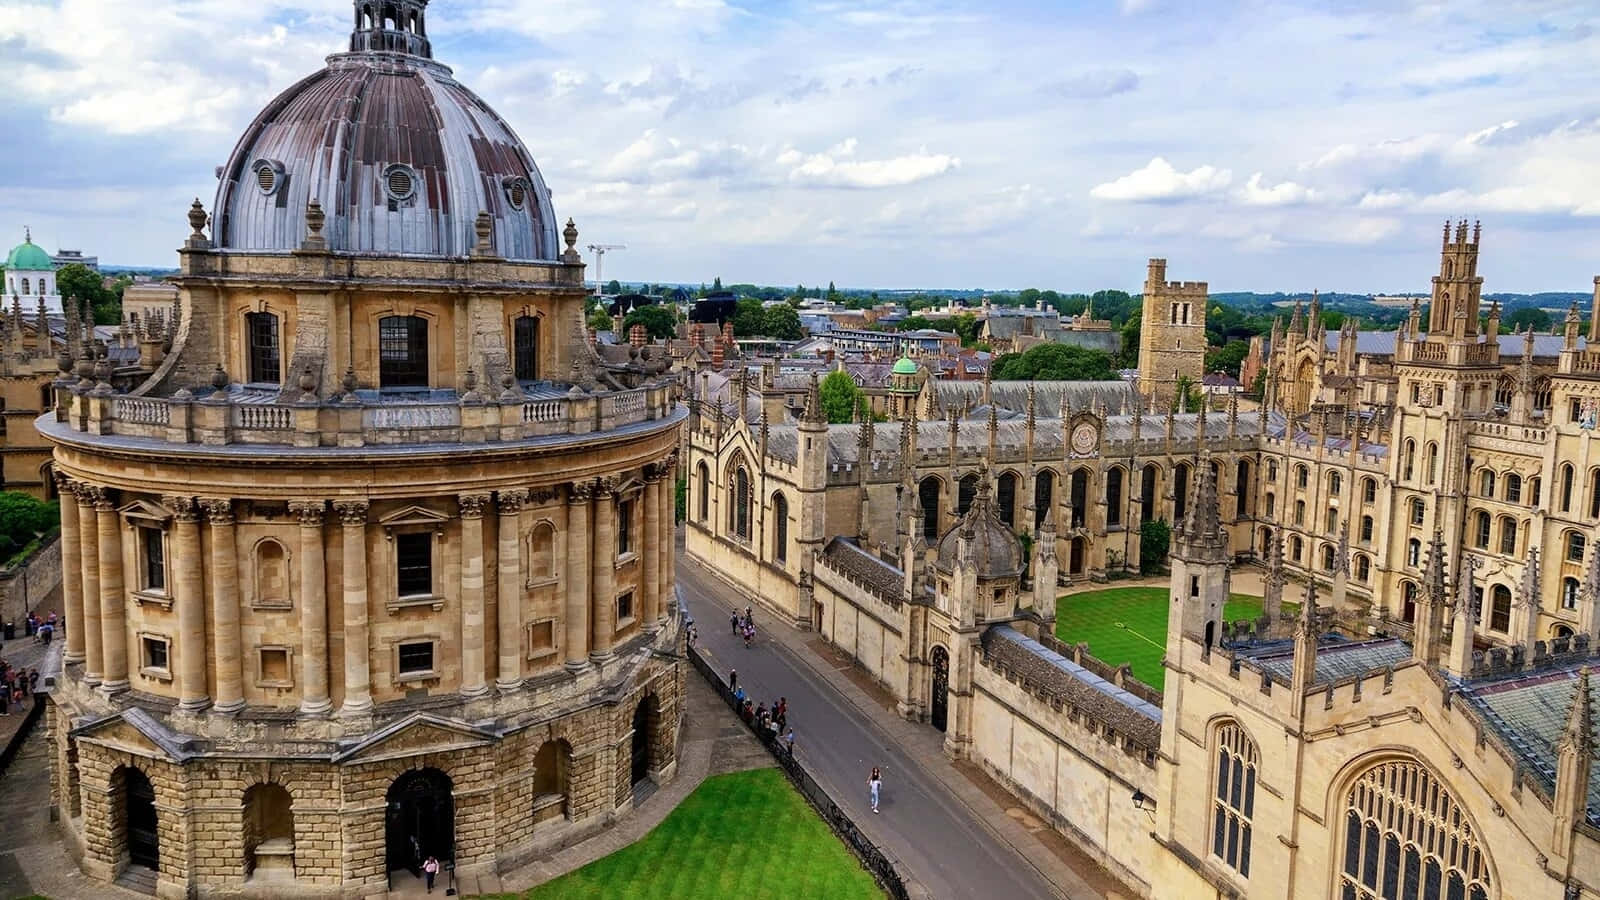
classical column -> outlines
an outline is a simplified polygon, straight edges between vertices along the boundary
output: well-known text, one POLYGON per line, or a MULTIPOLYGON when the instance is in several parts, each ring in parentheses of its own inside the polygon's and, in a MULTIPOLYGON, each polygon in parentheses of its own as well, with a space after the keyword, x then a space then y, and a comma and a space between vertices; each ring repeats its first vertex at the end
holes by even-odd
POLYGON ((203 709, 212 703, 208 693, 205 600, 203 577, 205 568, 201 547, 198 505, 193 498, 185 496, 168 496, 163 502, 174 510, 174 565, 170 567, 178 622, 177 650, 180 708, 192 711, 203 709))
POLYGON ((664 544, 661 569, 660 587, 663 597, 660 612, 663 617, 677 615, 675 583, 676 547, 676 473, 678 457, 677 451, 673 451, 668 457, 667 472, 667 488, 663 490, 663 518, 664 544))
POLYGON ((484 696, 488 691, 486 680, 484 555, 483 524, 484 509, 491 498, 487 493, 459 495, 462 536, 461 595, 462 622, 461 627, 461 694, 469 699, 484 696))
POLYGON ((565 614, 566 645, 565 652, 565 665, 569 670, 578 671, 587 664, 589 617, 589 564, 590 552, 589 511, 593 487, 592 482, 575 482, 569 485, 568 502, 568 523, 566 537, 566 570, 563 576, 566 603, 565 614))
POLYGON ((661 465, 653 464, 647 468, 644 502, 644 537, 641 563, 643 604, 638 614, 645 628, 654 632, 660 611, 661 503, 663 471, 661 465))
POLYGON ((122 692, 129 688, 126 633, 124 607, 125 597, 120 519, 108 492, 101 489, 96 497, 102 647, 104 669, 100 690, 108 695, 122 692))
POLYGON ((520 553, 520 512, 529 495, 527 490, 502 490, 497 494, 499 515, 497 562, 498 590, 497 594, 498 658, 497 688, 502 691, 512 691, 522 683, 522 631, 521 603, 523 590, 520 553))
POLYGON ((207 516, 210 533, 210 546, 213 642, 216 668, 216 696, 213 710, 222 713, 239 712, 244 706, 242 683, 243 662, 242 658, 235 521, 231 499, 224 498, 201 498, 200 503, 207 516))
POLYGON ((94 686, 100 683, 104 667, 100 609, 98 532, 95 508, 96 498, 104 492, 105 488, 79 483, 75 491, 80 523, 80 558, 82 577, 83 614, 80 622, 68 622, 69 637, 75 629, 83 639, 85 652, 85 666, 82 680, 85 685, 94 686))
POLYGON ((289 510, 299 523, 299 559, 301 607, 301 642, 302 682, 300 712, 309 715, 325 715, 333 709, 329 695, 326 579, 323 530, 325 503, 321 500, 303 500, 289 502, 289 510))
POLYGON ((341 521, 343 542, 342 549, 344 658, 344 699, 340 715, 360 716, 370 713, 373 705, 370 687, 366 539, 367 500, 335 502, 335 509, 341 521))
POLYGON ((615 561, 616 557, 616 479, 611 477, 598 479, 595 497, 595 517, 592 545, 592 581, 591 658, 597 661, 611 659, 616 627, 615 561))
POLYGON ((66 648, 62 661, 68 664, 82 662, 85 658, 83 629, 84 599, 79 510, 75 495, 75 484, 63 474, 56 473, 61 512, 61 542, 66 648))

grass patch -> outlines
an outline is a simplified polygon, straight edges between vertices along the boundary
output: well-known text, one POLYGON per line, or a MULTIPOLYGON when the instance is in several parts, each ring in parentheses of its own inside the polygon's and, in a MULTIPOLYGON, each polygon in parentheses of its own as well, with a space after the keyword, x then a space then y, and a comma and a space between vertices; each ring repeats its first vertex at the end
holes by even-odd
POLYGON ((554 900, 577 897, 622 900, 673 898, 748 900, 755 898, 826 900, 882 899, 883 894, 871 877, 777 769, 760 769, 709 777, 642 840, 560 878, 534 888, 522 896, 528 900, 554 900))
MULTIPOLYGON (((1069 644, 1087 642, 1092 655, 1112 665, 1130 662, 1133 678, 1160 691, 1163 686, 1162 658, 1165 652, 1168 612, 1168 588, 1147 586, 1118 588, 1074 594, 1058 598, 1057 605, 1056 635, 1069 644)), ((1243 594, 1231 594, 1224 610, 1224 618, 1229 621, 1257 618, 1262 614, 1262 598, 1243 594)), ((1284 603, 1286 610, 1293 604, 1284 603)))

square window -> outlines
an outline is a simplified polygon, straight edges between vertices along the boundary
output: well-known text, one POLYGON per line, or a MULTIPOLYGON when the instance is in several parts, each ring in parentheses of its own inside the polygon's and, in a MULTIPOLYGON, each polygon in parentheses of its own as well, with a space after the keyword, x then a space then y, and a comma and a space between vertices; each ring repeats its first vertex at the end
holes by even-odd
POLYGON ((618 624, 622 623, 632 618, 634 613, 634 595, 632 591, 628 591, 619 596, 617 600, 617 608, 618 624))
POLYGON ((165 639, 147 636, 142 639, 143 657, 143 668, 165 671, 169 669, 169 644, 165 639))
POLYGON ((287 686, 291 684, 289 653, 288 648, 261 648, 259 652, 260 674, 260 684, 272 686, 287 686))
POLYGON ((540 622, 531 623, 528 627, 529 658, 535 658, 555 652, 555 620, 548 619, 540 622))
POLYGON ((426 595, 433 593, 432 563, 433 536, 431 532, 398 533, 395 538, 397 573, 397 589, 400 596, 426 595))
POLYGON ((432 641, 417 641, 398 645, 398 672, 402 675, 410 675, 432 673, 434 666, 434 645, 432 641))

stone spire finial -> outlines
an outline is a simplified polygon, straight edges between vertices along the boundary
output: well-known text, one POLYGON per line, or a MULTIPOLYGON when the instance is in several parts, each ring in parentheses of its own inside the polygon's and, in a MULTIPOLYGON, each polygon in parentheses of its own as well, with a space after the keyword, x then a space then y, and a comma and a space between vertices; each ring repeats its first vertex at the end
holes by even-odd
POLYGON ((1316 587, 1316 581, 1314 577, 1308 579, 1297 621, 1297 634, 1309 637, 1314 641, 1318 631, 1318 611, 1316 587))
POLYGON ((1203 396, 1198 413, 1196 437, 1197 443, 1197 451, 1204 446, 1206 441, 1207 411, 1209 404, 1205 402, 1203 396))
POLYGON ((1036 387, 1034 383, 1030 381, 1027 389, 1026 412, 1026 426, 1030 431, 1034 429, 1036 424, 1036 406, 1037 396, 1036 387))
POLYGON ((1558 743, 1558 750, 1574 751, 1585 756, 1592 756, 1595 748, 1591 706, 1592 700, 1590 688, 1590 667, 1584 666, 1579 671, 1572 704, 1562 735, 1558 743))
POLYGON ((1191 558, 1214 557, 1226 556, 1226 536, 1221 525, 1221 516, 1215 476, 1212 470, 1209 450, 1202 450, 1195 466, 1192 486, 1187 509, 1181 525, 1181 540, 1191 558))
POLYGON ((826 420, 820 399, 819 382, 816 372, 811 372, 802 418, 802 423, 817 424, 825 424, 826 420))
POLYGON ((1445 565, 1445 546, 1442 530, 1436 529, 1429 545, 1424 578, 1426 595, 1429 602, 1444 606, 1447 595, 1445 565))

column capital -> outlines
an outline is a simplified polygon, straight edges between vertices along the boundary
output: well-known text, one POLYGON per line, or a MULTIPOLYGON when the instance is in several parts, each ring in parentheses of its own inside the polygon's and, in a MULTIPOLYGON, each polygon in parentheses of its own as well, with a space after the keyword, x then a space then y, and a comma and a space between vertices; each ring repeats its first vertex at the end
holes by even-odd
POLYGON ((293 500, 288 502, 288 509, 302 527, 320 527, 324 521, 326 509, 326 503, 322 500, 293 500))
POLYGON ((497 502, 499 513, 506 516, 519 514, 523 507, 529 500, 530 492, 526 489, 510 489, 497 492, 497 502))
POLYGON ((568 502, 572 504, 587 504, 593 498, 594 486, 593 482, 587 481, 571 482, 568 487, 568 502))
POLYGON ((645 464, 643 471, 643 476, 645 481, 652 484, 664 480, 668 475, 668 468, 663 460, 645 464))
POLYGON ((115 504, 111 494, 111 489, 97 485, 88 487, 90 501, 96 510, 100 512, 114 511, 115 504))
POLYGON ((555 486, 542 486, 531 490, 530 495, 531 502, 535 505, 545 505, 556 499, 559 495, 559 489, 555 486))
POLYGON ((71 493, 75 493, 75 486, 76 482, 69 476, 62 472, 52 469, 52 477, 57 487, 58 494, 63 496, 71 493))
POLYGON ((225 498, 199 498, 199 505, 204 511, 209 522, 213 525, 230 525, 234 523, 233 500, 225 498))
POLYGON ((602 500, 609 500, 615 495, 618 483, 618 479, 613 476, 605 476, 598 479, 595 483, 596 498, 602 500))
POLYGON ((461 518, 470 518, 475 519, 482 518, 491 498, 489 493, 466 493, 457 495, 461 518))
POLYGON ((199 521, 200 508, 194 497, 169 495, 161 497, 163 504, 173 510, 175 521, 182 523, 191 523, 199 521))
POLYGON ((348 526, 365 525, 370 504, 365 500, 342 500, 334 502, 334 509, 340 520, 342 525, 348 526))

